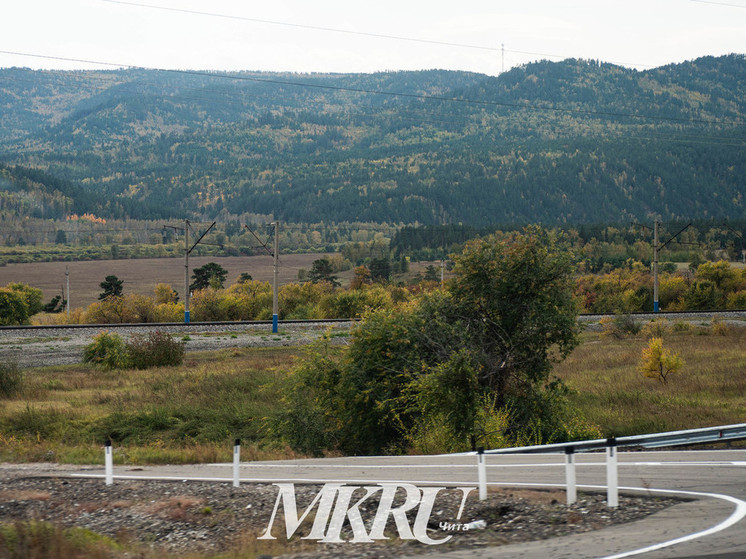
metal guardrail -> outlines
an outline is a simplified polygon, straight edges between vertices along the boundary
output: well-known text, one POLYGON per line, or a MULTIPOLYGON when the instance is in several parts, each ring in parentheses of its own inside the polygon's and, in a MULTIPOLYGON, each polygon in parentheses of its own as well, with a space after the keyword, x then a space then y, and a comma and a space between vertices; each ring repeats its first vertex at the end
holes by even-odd
POLYGON ((554 444, 487 450, 481 449, 477 452, 479 493, 480 500, 485 499, 487 494, 486 485, 486 455, 495 456, 513 454, 565 453, 567 501, 568 505, 576 502, 577 494, 575 454, 579 452, 588 452, 605 449, 606 453, 607 500, 608 506, 613 508, 618 506, 618 451, 619 447, 659 448, 738 440, 746 440, 746 424, 735 424, 723 426, 605 439, 578 441, 554 444))
POLYGON ((641 435, 604 439, 591 440, 501 449, 485 450, 484 454, 519 454, 542 453, 566 453, 570 448, 574 452, 585 452, 605 449, 611 446, 624 447, 658 448, 746 439, 746 424, 734 424, 732 425, 641 435))

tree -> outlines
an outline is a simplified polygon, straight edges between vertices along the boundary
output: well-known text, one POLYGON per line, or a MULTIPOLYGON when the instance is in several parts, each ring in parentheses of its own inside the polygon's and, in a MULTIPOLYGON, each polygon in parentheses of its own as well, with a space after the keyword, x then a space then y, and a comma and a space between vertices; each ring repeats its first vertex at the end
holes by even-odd
POLYGON ((61 313, 64 309, 66 305, 66 301, 63 299, 62 295, 57 295, 52 297, 50 301, 42 307, 42 311, 48 313, 61 313))
POLYGON ((67 236, 65 231, 61 229, 58 229, 56 233, 55 239, 55 243, 58 244, 66 244, 67 242, 67 236))
POLYGON ((228 271, 218 264, 213 262, 210 262, 199 268, 194 269, 192 276, 193 282, 190 286, 190 290, 194 291, 208 288, 206 287, 222 288, 227 277, 228 271))
POLYGON ((491 422, 497 414, 509 418, 502 434, 508 440, 546 441, 568 436, 561 414, 563 404, 561 383, 550 378, 552 363, 567 356, 577 343, 577 308, 573 294, 571 257, 558 240, 541 229, 532 228, 504 239, 494 236, 470 243, 455 261, 455 278, 444 290, 423 295, 416 303, 397 310, 386 308, 369 313, 353 332, 351 342, 338 358, 311 359, 313 365, 301 364, 299 376, 307 396, 321 407, 312 416, 324 419, 322 440, 336 440, 338 448, 351 453, 387 452, 407 444, 409 434, 419 428, 445 429, 455 445, 462 447, 475 440, 487 440, 491 422))
POLYGON ((22 295, 17 291, 5 287, 0 289, 0 324, 5 325, 24 324, 28 318, 28 308, 22 295))
POLYGON ((43 305, 42 301, 43 297, 43 293, 40 289, 32 287, 23 283, 17 282, 15 283, 9 283, 6 287, 18 293, 22 297, 26 307, 29 318, 43 309, 43 305))
POLYGON ((391 273, 391 264, 387 258, 375 258, 370 261, 369 269, 372 281, 377 282, 385 282, 389 280, 391 273))
POLYGON ((656 378, 664 384, 667 384, 669 375, 679 372, 685 363, 678 355, 663 347, 663 340, 659 337, 653 337, 649 342, 648 346, 642 350, 642 355, 639 368, 643 375, 649 378, 656 378))
POLYGON ((436 282, 440 280, 440 275, 437 269, 431 264, 426 267, 425 273, 423 278, 425 281, 429 281, 436 282))
POLYGON ((123 280, 119 280, 116 275, 108 275, 103 282, 100 283, 100 288, 103 290, 97 299, 104 300, 110 297, 121 297, 123 292, 123 280))
POLYGON ((337 278, 333 273, 333 266, 328 258, 313 260, 311 268, 307 274, 307 280, 313 283, 318 283, 324 281, 328 282, 335 286, 339 286, 340 284, 337 278))
POLYGON ((350 284, 350 289, 361 289, 365 285, 369 285, 371 282, 371 274, 369 269, 366 266, 362 265, 354 268, 353 272, 354 276, 350 284))

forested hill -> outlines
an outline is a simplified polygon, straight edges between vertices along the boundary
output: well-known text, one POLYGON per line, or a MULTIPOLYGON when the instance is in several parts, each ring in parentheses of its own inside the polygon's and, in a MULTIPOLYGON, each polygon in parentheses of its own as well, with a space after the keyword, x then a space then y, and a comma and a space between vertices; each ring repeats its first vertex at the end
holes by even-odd
POLYGON ((0 202, 16 211, 57 218, 70 211, 93 211, 105 216, 151 218, 262 214, 293 222, 367 221, 395 223, 467 223, 472 225, 619 221, 657 216, 667 219, 746 218, 743 195, 746 185, 746 59, 730 54, 640 72, 594 61, 540 62, 513 69, 497 77, 450 71, 395 72, 371 74, 311 74, 171 72, 140 70, 56 72, 0 69, 0 202))

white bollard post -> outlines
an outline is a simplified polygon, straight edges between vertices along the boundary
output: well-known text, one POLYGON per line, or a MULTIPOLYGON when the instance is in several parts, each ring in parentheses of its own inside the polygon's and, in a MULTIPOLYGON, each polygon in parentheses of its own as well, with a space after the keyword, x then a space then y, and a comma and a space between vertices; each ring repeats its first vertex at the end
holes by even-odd
POLYGON ((486 470, 486 465, 485 460, 484 447, 479 447, 477 453, 478 451, 478 474, 479 496, 479 500, 487 500, 486 470))
POLYGON ((113 485, 113 460, 112 445, 111 440, 107 440, 105 444, 105 481, 106 485, 113 485))
POLYGON ((239 487, 240 482, 239 481, 240 455, 240 439, 236 439, 234 444, 233 457, 233 487, 239 487))
POLYGON ((614 508, 618 507, 618 478, 617 455, 617 443, 614 437, 607 439, 607 507, 614 508))
POLYGON ((575 451, 574 447, 566 447, 565 451, 566 465, 565 469, 566 471, 566 482, 567 504, 569 505, 574 504, 577 500, 576 472, 575 459, 575 451))

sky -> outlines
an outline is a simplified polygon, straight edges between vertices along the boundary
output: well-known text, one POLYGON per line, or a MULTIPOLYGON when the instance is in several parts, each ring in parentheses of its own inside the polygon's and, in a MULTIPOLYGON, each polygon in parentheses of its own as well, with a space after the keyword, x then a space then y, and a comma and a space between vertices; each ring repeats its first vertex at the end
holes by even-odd
POLYGON ((0 67, 25 67, 37 69, 80 69, 130 66, 169 69, 317 72, 366 72, 444 68, 496 75, 510 67, 542 59, 586 58, 642 69, 686 61, 702 56, 746 52, 746 0, 460 0, 262 0, 6 0, 2 13, 3 30, 0 36, 0 67))

